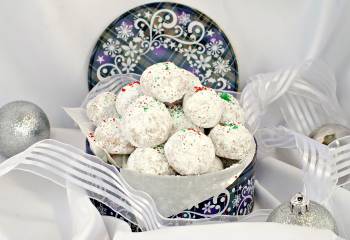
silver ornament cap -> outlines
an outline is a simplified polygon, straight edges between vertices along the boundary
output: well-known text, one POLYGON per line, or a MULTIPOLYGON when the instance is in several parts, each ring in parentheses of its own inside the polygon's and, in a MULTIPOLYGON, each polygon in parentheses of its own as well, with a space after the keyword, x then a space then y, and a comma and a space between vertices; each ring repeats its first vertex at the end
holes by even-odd
POLYGON ((292 198, 290 202, 283 203, 272 211, 267 220, 267 222, 273 222, 285 224, 297 225, 330 230, 337 233, 337 229, 335 220, 331 214, 326 208, 319 204, 313 201, 308 201, 302 193, 298 193, 292 198))
POLYGON ((344 137, 350 135, 350 129, 342 125, 338 124, 325 124, 318 128, 313 131, 309 136, 315 140, 325 145, 328 145, 335 140, 339 138, 344 137))
POLYGON ((24 150, 36 142, 50 137, 50 126, 48 118, 42 109, 33 103, 24 101, 15 101, 7 104, 0 108, 0 154, 6 157, 10 157, 24 150))
POLYGON ((303 194, 299 193, 298 193, 291 199, 290 204, 290 209, 292 213, 301 214, 306 214, 309 210, 310 201, 303 196, 303 194))

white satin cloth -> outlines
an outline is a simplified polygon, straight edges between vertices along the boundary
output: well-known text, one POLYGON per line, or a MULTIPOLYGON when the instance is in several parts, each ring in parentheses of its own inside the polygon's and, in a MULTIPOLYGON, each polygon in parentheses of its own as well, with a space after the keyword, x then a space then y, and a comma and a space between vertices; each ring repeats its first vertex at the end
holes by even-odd
MULTIPOLYGON (((152 239, 212 239, 218 237, 224 237, 228 239, 239 239, 239 237, 247 239, 338 239, 335 235, 329 231, 267 223, 237 223, 184 227, 175 227, 144 233, 131 233, 127 224, 114 218, 108 217, 101 217, 96 209, 91 203, 83 190, 70 186, 66 190, 46 180, 27 173, 15 171, 0 178, 0 190, 1 194, 0 203, 0 239, 9 239, 13 240, 22 239, 73 239, 77 240, 94 239, 113 240, 152 239)), ((284 201, 288 201, 295 192, 303 190, 302 173, 294 162, 287 163, 274 157, 267 157, 258 161, 256 171, 256 204, 253 210, 273 208, 284 201)), ((342 227, 340 231, 344 238, 348 239, 350 235, 350 210, 348 206, 350 201, 350 192, 339 188, 332 196, 332 203, 334 216, 342 227)), ((58 140, 69 143, 80 148, 84 147, 85 139, 78 129, 52 129, 52 137, 58 140)))

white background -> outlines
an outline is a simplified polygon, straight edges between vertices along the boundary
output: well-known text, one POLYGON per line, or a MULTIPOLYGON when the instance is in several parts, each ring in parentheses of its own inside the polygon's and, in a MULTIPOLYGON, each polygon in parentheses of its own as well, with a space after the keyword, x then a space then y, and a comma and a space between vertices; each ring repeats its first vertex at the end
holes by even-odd
MULTIPOLYGON (((29 1, 14 0, 8 1, 0 0, 0 105, 15 100, 30 100, 41 106, 48 115, 52 125, 58 127, 72 127, 73 123, 62 110, 62 106, 79 106, 87 91, 87 72, 90 53, 98 37, 109 23, 125 11, 149 1, 135 0, 73 0, 33 0, 29 1)), ((216 21, 227 34, 238 56, 238 60, 242 87, 250 75, 276 70, 282 67, 298 63, 310 57, 320 57, 328 63, 336 74, 339 88, 337 92, 342 105, 349 117, 350 109, 346 105, 350 88, 350 60, 350 27, 350 0, 267 0, 263 1, 255 0, 188 0, 179 1, 202 11, 216 21)))
MULTIPOLYGON (((53 127, 72 127, 73 123, 62 110, 62 106, 79 106, 87 91, 87 70, 90 53, 97 39, 107 25, 122 13, 147 1, 97 0, 29 0, 0 0, 0 106, 10 101, 23 99, 35 102, 47 112, 53 127)), ((350 116, 350 109, 347 105, 350 89, 350 27, 350 1, 346 0, 224 0, 189 0, 181 2, 201 10, 217 22, 227 34, 238 56, 240 78, 243 86, 249 76, 262 72, 273 71, 285 66, 298 63, 311 57, 320 57, 328 63, 336 74, 338 85, 338 96, 345 112, 350 116)), ((67 239, 71 232, 68 207, 64 199, 64 191, 37 180, 36 184, 30 184, 28 178, 24 178, 22 174, 11 174, 0 182, 1 197, 0 202, 0 228, 6 229, 12 238, 21 234, 33 239, 47 239, 47 234, 54 232, 56 237, 50 234, 50 239, 67 239), (43 195, 41 189, 47 189, 43 195)), ((257 188, 257 203, 264 208, 274 207, 278 202, 287 200, 294 192, 300 189, 300 174, 297 169, 278 160, 266 159, 259 162, 257 176, 260 184, 257 188)), ((79 132, 72 134, 71 130, 62 130, 61 135, 57 135, 53 132, 53 137, 83 148, 84 139, 79 132)), ((340 189, 334 200, 339 209, 348 209, 349 192, 340 189)), ((350 223, 350 215, 339 210, 335 212, 337 220, 344 223, 350 223)))

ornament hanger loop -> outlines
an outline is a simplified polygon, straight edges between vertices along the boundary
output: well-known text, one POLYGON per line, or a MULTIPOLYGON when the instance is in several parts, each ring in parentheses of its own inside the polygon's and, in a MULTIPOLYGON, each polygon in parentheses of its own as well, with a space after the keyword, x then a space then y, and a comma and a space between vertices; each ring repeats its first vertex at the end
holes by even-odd
POLYGON ((309 211, 309 200, 301 193, 297 193, 297 194, 293 196, 290 202, 290 209, 292 213, 296 213, 300 215, 304 214, 309 211))

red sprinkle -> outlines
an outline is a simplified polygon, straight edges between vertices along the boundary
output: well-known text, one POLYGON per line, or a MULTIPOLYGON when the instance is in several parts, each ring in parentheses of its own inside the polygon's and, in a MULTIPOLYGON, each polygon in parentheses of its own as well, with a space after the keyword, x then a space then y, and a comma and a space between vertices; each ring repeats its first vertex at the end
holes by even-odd
POLYGON ((124 92, 127 90, 124 88, 121 89, 123 93, 124 92))
POLYGON ((138 85, 141 83, 139 81, 135 81, 135 82, 130 83, 126 86, 131 86, 138 85))
POLYGON ((202 86, 204 87, 195 86, 195 88, 194 86, 195 92, 199 92, 200 91, 205 90, 208 88, 206 87, 202 86))
POLYGON ((201 132, 193 128, 189 128, 187 129, 195 132, 199 134, 200 136, 201 132))

